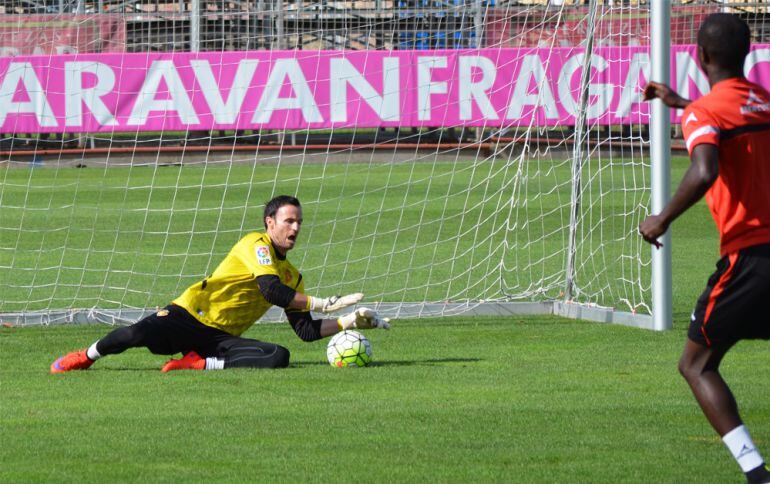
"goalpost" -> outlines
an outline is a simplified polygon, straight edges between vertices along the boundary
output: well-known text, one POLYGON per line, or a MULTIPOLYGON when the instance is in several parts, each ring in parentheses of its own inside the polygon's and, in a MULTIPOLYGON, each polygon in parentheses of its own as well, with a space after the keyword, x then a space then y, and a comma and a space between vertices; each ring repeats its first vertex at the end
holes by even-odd
MULTIPOLYGON (((364 292, 366 303, 395 318, 452 315, 554 314, 661 330, 671 327, 670 238, 655 252, 636 233, 646 214, 659 211, 668 196, 669 118, 665 109, 641 102, 640 89, 646 79, 668 80, 670 2, 613 6, 598 2, 531 2, 527 7, 491 0, 382 0, 318 3, 284 0, 189 4, 158 1, 154 4, 78 2, 54 12, 5 11, 0 17, 0 132, 0 321, 21 325, 78 322, 130 323, 167 302, 212 271, 240 236, 262 228, 263 202, 281 193, 297 195, 303 204, 305 222, 297 248, 289 254, 311 294, 364 292)), ((670 14, 681 38, 695 30, 705 8, 682 7, 670 14)), ((281 320, 276 310, 266 320, 281 320)))
MULTIPOLYGON (((651 187, 651 209, 654 214, 662 212, 670 198, 670 114, 668 109, 661 101, 657 100, 653 103, 650 124, 650 145, 652 182, 651 187)), ((652 328, 658 330, 671 329, 672 323, 671 231, 670 230, 659 239, 661 245, 653 250, 652 257, 652 328)), ((651 80, 670 84, 670 16, 668 2, 651 2, 651 80)))

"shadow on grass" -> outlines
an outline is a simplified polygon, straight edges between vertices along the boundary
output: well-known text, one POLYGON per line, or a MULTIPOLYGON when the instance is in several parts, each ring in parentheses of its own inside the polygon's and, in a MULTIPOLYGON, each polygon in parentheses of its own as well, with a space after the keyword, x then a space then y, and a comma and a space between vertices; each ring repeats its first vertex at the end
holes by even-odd
MULTIPOLYGON (((405 366, 436 366, 445 364, 460 363, 473 363, 481 361, 483 360, 479 358, 442 358, 438 359, 412 360, 402 360, 374 361, 368 366, 372 367, 405 366)), ((330 366, 326 361, 297 361, 291 363, 289 367, 323 366, 330 366)))

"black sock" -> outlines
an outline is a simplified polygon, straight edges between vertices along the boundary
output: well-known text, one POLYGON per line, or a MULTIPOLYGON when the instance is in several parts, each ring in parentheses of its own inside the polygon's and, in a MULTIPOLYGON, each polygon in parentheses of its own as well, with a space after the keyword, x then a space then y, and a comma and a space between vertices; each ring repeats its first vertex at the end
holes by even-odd
POLYGON ((762 464, 755 468, 745 473, 748 483, 753 484, 767 483, 770 482, 770 472, 767 468, 763 462, 762 464))

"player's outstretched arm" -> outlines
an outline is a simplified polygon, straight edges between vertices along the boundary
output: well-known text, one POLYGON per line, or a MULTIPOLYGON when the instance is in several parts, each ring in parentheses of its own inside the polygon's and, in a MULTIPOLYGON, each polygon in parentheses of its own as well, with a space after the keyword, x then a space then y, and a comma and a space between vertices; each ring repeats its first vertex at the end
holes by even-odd
POLYGON ((339 318, 338 318, 337 322, 339 330, 358 329, 368 329, 375 328, 390 329, 390 319, 381 317, 376 311, 368 308, 358 308, 353 312, 339 318))
POLYGON ((363 293, 357 293, 341 296, 333 296, 325 298, 321 298, 297 293, 294 301, 299 307, 295 306, 296 309, 303 309, 307 311, 319 311, 325 313, 331 313, 358 303, 363 297, 363 293))
POLYGON ((660 99, 667 106, 672 108, 683 109, 689 105, 692 101, 681 96, 667 85, 662 83, 654 82, 650 82, 644 87, 643 96, 645 101, 650 101, 656 98, 660 99))
POLYGON ((334 296, 323 298, 310 296, 296 291, 293 298, 286 308, 304 311, 317 311, 325 313, 334 312, 355 304, 363 298, 363 293, 358 293, 342 296, 334 296))
POLYGON ((257 282, 260 290, 265 300, 271 304, 287 309, 292 309, 304 311, 318 311, 326 313, 337 311, 355 304, 363 298, 363 293, 358 293, 342 296, 333 296, 325 298, 321 298, 305 295, 283 284, 277 276, 273 275, 264 275, 257 278, 257 282))
POLYGON ((639 232, 646 242, 657 245, 657 238, 666 232, 669 226, 675 219, 703 197, 718 176, 718 146, 703 143, 694 147, 691 157, 691 163, 673 197, 660 214, 648 216, 639 226, 639 232))

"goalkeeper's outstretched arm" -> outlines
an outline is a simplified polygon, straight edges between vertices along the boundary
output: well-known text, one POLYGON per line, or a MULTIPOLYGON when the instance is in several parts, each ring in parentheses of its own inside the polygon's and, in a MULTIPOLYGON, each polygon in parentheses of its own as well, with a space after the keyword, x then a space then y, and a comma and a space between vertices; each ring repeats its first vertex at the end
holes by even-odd
POLYGON ((366 308, 359 308, 354 311, 337 319, 313 319, 309 312, 302 312, 287 310, 286 315, 288 320, 296 334, 304 341, 308 342, 317 340, 335 334, 340 331, 351 329, 368 329, 375 328, 390 329, 390 319, 381 317, 376 311, 366 308))
POLYGON ((331 313, 355 304, 363 298, 363 293, 356 293, 343 296, 332 296, 324 298, 311 296, 298 292, 294 289, 281 283, 277 275, 265 275, 257 278, 257 283, 264 298, 271 304, 287 309, 291 309, 309 311, 317 311, 325 313, 331 313))
POLYGON ((307 311, 319 311, 325 313, 331 313, 358 303, 363 297, 363 293, 357 293, 341 296, 332 296, 325 298, 321 298, 307 295, 297 292, 290 306, 294 309, 303 309, 307 311))
POLYGON ((326 298, 317 298, 303 294, 283 284, 277 276, 271 275, 257 277, 257 281, 261 293, 270 304, 284 308, 288 319, 296 334, 304 341, 314 341, 329 336, 346 329, 360 329, 377 328, 390 329, 389 319, 380 317, 376 311, 366 308, 360 308, 344 316, 334 319, 313 319, 309 311, 333 312, 357 303, 364 295, 360 293, 343 296, 337 296, 326 298))

